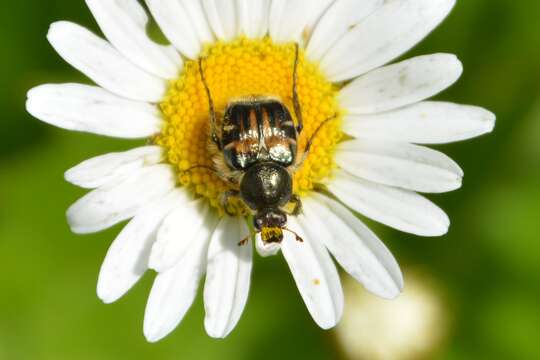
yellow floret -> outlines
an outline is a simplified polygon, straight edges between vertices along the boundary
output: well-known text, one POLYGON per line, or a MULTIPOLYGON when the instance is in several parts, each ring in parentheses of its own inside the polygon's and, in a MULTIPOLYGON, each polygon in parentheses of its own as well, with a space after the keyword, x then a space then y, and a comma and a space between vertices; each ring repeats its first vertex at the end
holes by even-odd
MULTIPOLYGON (((229 185, 208 169, 202 167, 190 169, 195 166, 213 167, 212 155, 208 145, 209 141, 210 127, 208 99, 199 72, 198 62, 191 60, 186 62, 179 78, 171 81, 167 95, 161 103, 162 114, 165 120, 162 132, 153 141, 166 149, 167 161, 177 169, 179 182, 197 195, 208 199, 211 205, 221 212, 220 195, 231 189, 229 185)), ((294 44, 277 45, 267 38, 260 40, 251 40, 240 38, 231 42, 219 42, 206 47, 202 54, 205 75, 219 116, 224 110, 231 99, 252 95, 278 96, 294 114, 292 103, 292 85, 295 50, 294 44)), ((330 175, 334 166, 333 158, 335 147, 342 137, 341 126, 341 113, 336 100, 338 88, 326 80, 316 65, 307 61, 301 50, 298 71, 298 92, 302 109, 304 128, 299 139, 299 152, 304 148, 308 140, 322 122, 333 116, 338 117, 324 126, 315 138, 311 151, 302 167, 294 174, 294 193, 303 196, 330 175)), ((240 202, 233 202, 232 211, 239 214, 246 213, 240 202)))

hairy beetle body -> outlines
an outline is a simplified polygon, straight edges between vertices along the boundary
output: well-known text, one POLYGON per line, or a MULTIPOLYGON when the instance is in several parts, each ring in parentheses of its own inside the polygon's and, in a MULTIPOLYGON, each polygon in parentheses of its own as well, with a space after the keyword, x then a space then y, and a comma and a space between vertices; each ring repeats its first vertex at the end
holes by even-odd
POLYGON ((255 163, 264 162, 274 162, 285 167, 292 165, 295 160, 297 149, 297 135, 293 120, 288 110, 279 100, 263 97, 254 97, 249 99, 234 101, 228 105, 223 119, 221 139, 221 146, 227 165, 236 170, 246 170, 255 163))

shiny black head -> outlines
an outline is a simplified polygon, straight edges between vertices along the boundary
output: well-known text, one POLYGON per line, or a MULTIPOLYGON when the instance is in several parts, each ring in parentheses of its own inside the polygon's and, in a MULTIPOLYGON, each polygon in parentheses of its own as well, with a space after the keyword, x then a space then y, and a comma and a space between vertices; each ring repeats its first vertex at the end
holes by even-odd
POLYGON ((283 231, 287 223, 287 216, 282 210, 278 209, 271 209, 257 213, 254 218, 254 227, 257 233, 260 233, 263 241, 265 244, 272 243, 281 243, 283 240, 283 231))
POLYGON ((281 165, 271 162, 264 162, 253 165, 245 172, 240 185, 240 195, 242 199, 250 208, 258 213, 264 213, 272 210, 276 210, 286 205, 290 200, 292 196, 292 178, 288 171, 281 165))
POLYGON ((255 215, 253 222, 254 227, 257 232, 261 232, 265 228, 284 228, 287 223, 287 216, 282 210, 276 209, 272 209, 274 210, 269 210, 264 212, 260 212, 255 215))

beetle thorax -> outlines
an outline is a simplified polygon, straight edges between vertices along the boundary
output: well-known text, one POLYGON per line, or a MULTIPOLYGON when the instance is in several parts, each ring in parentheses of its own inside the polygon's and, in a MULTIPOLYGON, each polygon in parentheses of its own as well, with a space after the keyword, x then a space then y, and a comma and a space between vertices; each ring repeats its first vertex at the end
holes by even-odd
POLYGON ((284 167, 272 162, 262 162, 254 165, 247 170, 242 179, 240 186, 240 195, 243 200, 252 210, 261 211, 265 209, 276 209, 284 206, 290 201, 292 194, 292 179, 289 173, 284 167))

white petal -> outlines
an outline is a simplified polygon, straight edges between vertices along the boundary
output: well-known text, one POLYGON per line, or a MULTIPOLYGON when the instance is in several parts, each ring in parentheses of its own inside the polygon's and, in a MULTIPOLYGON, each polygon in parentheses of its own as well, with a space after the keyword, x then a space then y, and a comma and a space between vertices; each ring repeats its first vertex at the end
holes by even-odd
POLYGON ((431 32, 448 14, 454 5, 456 0, 390 0, 341 38, 328 52, 321 61, 321 67, 331 81, 337 82, 353 78, 385 64, 399 56, 415 45, 431 32))
POLYGON ((139 172, 143 167, 155 165, 161 161, 163 157, 163 151, 161 147, 157 146, 146 146, 137 148, 125 152, 115 153, 111 153, 89 159, 70 169, 65 174, 65 179, 69 182, 80 187, 91 189, 97 188, 113 182, 117 182, 139 172))
POLYGON ((437 94, 452 85, 461 76, 463 69, 462 65, 455 55, 447 54, 436 54, 434 55, 420 56, 375 70, 355 80, 340 91, 339 98, 340 106, 344 107, 351 114, 372 114, 395 109, 427 99, 437 94))
POLYGON ((470 139, 491 132, 495 125, 495 115, 482 108, 442 102, 424 102, 398 110, 374 115, 346 115, 343 127, 345 132, 358 138, 363 138, 389 141, 408 142, 423 144, 441 144, 470 139))
POLYGON ((413 192, 390 187, 354 177, 342 171, 336 171, 336 175, 328 185, 328 189, 342 202, 352 209, 374 220, 399 230, 421 236, 439 236, 447 233, 450 222, 448 217, 441 209, 425 198, 413 192))
POLYGON ((150 250, 160 223, 166 215, 178 202, 185 201, 186 196, 182 191, 176 190, 144 207, 126 226, 112 244, 109 249, 101 268, 98 281, 97 292, 100 299, 106 303, 111 303, 119 299, 139 280, 148 268, 148 261, 150 250))
POLYGON ((157 76, 168 79, 177 77, 179 70, 182 65, 182 60, 177 52, 171 47, 167 47, 159 45, 151 40, 146 33, 146 28, 148 19, 144 10, 137 0, 86 0, 87 4, 103 32, 109 41, 128 59, 145 70, 157 76), (142 17, 144 17, 144 21, 140 22, 142 17))
POLYGON ((314 29, 323 16, 330 7, 336 0, 309 0, 309 6, 304 10, 309 12, 308 21, 304 30, 304 34, 306 38, 310 37, 314 29))
POLYGON ((156 342, 164 338, 178 326, 191 306, 196 296, 200 281, 206 269, 206 259, 208 248, 209 238, 201 241, 193 241, 182 260, 182 261, 166 272, 158 274, 154 282, 146 307, 144 322, 144 332, 145 336, 149 342, 156 342))
POLYGON ((128 15, 141 27, 146 25, 148 21, 148 16, 145 10, 137 1, 123 0, 112 0, 119 2, 119 4, 128 15))
POLYGON ((216 40, 213 34, 206 14, 201 0, 179 0, 184 7, 187 13, 192 24, 192 28, 196 33, 199 39, 202 44, 213 42, 216 40))
POLYGON ((268 243, 266 244, 264 243, 260 234, 256 234, 255 241, 256 249, 259 255, 263 257, 268 257, 273 256, 278 254, 281 249, 281 245, 277 243, 268 243))
POLYGON ((343 310, 343 293, 340 280, 335 266, 327 251, 318 238, 306 236, 305 230, 312 225, 302 221, 302 215, 298 218, 302 223, 298 222, 296 218, 290 217, 288 221, 290 228, 303 238, 303 242, 298 241, 286 231, 282 246, 282 253, 288 264, 295 281, 308 310, 316 323, 323 329, 333 328, 341 318, 343 310))
POLYGON ((35 117, 49 124, 66 129, 122 138, 142 138, 152 136, 160 131, 162 124, 161 114, 156 106, 146 103, 124 99, 98 87, 79 84, 49 84, 36 87, 29 91, 26 105, 27 111, 35 117))
POLYGON ((125 58, 107 42, 97 36, 86 29, 76 24, 64 21, 52 23, 47 37, 49 41, 62 58, 102 87, 116 94, 130 99, 151 102, 159 102, 165 94, 167 85, 166 81, 144 71, 125 58))
POLYGON ((336 153, 336 161, 339 166, 351 174, 378 183, 426 193, 439 193, 451 191, 460 187, 462 183, 463 172, 457 164, 447 156, 440 152, 416 145, 404 143, 385 142, 363 139, 343 142, 336 153))
POLYGON ((392 299, 399 295, 403 287, 403 276, 396 261, 390 252, 374 233, 347 209, 337 202, 325 196, 315 194, 313 199, 305 199, 303 203, 307 231, 310 237, 315 237, 323 242, 339 263, 348 273, 365 286, 367 290, 383 298, 392 299))
POLYGON ((205 328, 209 336, 216 338, 224 338, 232 331, 240 318, 247 300, 250 284, 252 261, 252 246, 248 245, 239 246, 238 242, 249 233, 244 219, 228 217, 222 219, 212 237, 208 254, 208 263, 207 274, 204 289, 204 299, 206 315, 205 320, 205 328))
POLYGON ((135 216, 139 209, 150 202, 159 198, 173 189, 176 180, 174 172, 168 165, 156 165, 144 169, 117 183, 108 184, 89 193, 80 199, 67 210, 67 218, 73 232, 81 234, 97 232, 108 228, 120 222, 135 216))
POLYGON ((205 11, 211 28, 218 39, 226 41, 229 41, 233 39, 238 35, 239 29, 239 23, 237 7, 238 5, 236 1, 210 0, 202 0, 203 7, 205 11))
POLYGON ((315 62, 319 62, 327 52, 340 38, 374 11, 382 5, 383 0, 341 0, 335 2, 322 17, 320 21, 316 26, 310 39, 307 49, 307 57, 315 62))
POLYGON ((273 0, 270 8, 269 27, 270 36, 275 43, 283 43, 291 41, 300 41, 304 30, 308 25, 310 20, 312 20, 313 10, 311 2, 306 4, 306 0, 273 0))
POLYGON ((193 202, 182 204, 167 216, 159 230, 157 236, 157 241, 153 244, 152 253, 150 259, 149 267, 159 272, 164 272, 171 268, 184 258, 192 243, 208 241, 215 229, 217 222, 216 216, 205 201, 198 200, 193 202))
POLYGON ((260 38, 265 36, 268 31, 269 15, 271 0, 237 0, 237 4, 240 27, 240 33, 241 33, 249 38, 260 38))
POLYGON ((197 58, 202 48, 203 41, 209 41, 212 39, 201 8, 199 1, 161 0, 146 0, 148 7, 165 35, 174 46, 183 54, 188 57, 193 59, 197 58))

